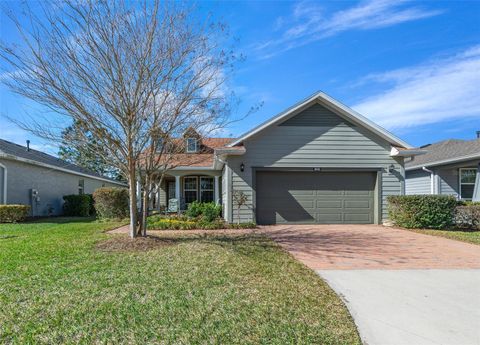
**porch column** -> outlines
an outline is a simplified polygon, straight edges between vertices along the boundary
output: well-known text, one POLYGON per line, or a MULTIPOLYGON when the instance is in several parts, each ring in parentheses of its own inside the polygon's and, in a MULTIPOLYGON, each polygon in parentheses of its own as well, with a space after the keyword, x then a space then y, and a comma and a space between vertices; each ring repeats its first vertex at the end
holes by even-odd
POLYGON ((473 194, 472 199, 472 201, 476 202, 480 201, 480 162, 477 167, 477 172, 476 177, 473 194))
POLYGON ((160 197, 161 185, 159 182, 156 186, 156 201, 157 201, 156 203, 157 211, 160 211, 160 197))
POLYGON ((180 208, 180 176, 175 176, 175 197, 177 200, 178 205, 180 208))
POLYGON ((220 203, 219 186, 219 176, 214 176, 214 199, 216 204, 218 204, 220 203))

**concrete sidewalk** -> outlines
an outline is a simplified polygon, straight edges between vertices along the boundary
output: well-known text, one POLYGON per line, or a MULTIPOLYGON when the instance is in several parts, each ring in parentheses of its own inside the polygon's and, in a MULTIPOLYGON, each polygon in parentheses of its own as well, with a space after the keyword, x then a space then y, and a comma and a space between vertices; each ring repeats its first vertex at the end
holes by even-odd
POLYGON ((318 274, 343 298, 359 329, 363 342, 370 345, 439 345, 480 345, 480 269, 464 270, 317 270, 318 274))

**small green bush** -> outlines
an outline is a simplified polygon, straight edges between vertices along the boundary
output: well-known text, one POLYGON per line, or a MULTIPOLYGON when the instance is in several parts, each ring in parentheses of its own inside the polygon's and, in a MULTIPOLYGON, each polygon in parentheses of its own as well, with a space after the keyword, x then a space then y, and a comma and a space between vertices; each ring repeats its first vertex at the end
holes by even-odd
POLYGON ((388 212, 390 218, 396 225, 407 228, 423 228, 442 229, 450 227, 453 223, 454 219, 455 208, 457 204, 457 200, 453 196, 441 195, 404 195, 400 196, 388 196, 388 212))
POLYGON ((93 196, 90 194, 86 194, 78 195, 72 194, 74 195, 67 195, 63 196, 64 203, 63 205, 64 215, 69 216, 87 217, 94 214, 94 207, 93 196))
POLYGON ((201 217, 206 222, 211 222, 220 217, 221 215, 222 207, 213 202, 206 203, 202 203, 195 201, 188 205, 188 208, 186 212, 186 216, 193 218, 201 217))
POLYGON ((26 205, 20 205, 13 204, 9 205, 0 205, 0 223, 9 223, 14 222, 12 223, 23 221, 27 218, 30 210, 30 206, 26 205))
POLYGON ((102 219, 123 219, 129 217, 129 195, 128 190, 124 188, 107 187, 103 187, 98 189, 93 193, 93 197, 95 204, 95 209, 98 217, 102 219))
POLYGON ((458 228, 462 229, 475 230, 480 230, 480 204, 471 203, 464 206, 457 206, 455 212, 455 224, 458 228))

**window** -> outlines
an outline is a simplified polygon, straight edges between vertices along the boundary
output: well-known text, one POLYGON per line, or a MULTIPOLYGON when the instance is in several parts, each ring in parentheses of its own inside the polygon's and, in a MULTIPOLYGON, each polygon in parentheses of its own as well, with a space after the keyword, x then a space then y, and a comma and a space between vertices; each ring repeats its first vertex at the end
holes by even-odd
POLYGON ((163 138, 158 138, 160 139, 157 139, 155 150, 157 153, 161 153, 163 150, 164 141, 163 138))
POLYGON ((84 180, 82 179, 80 179, 78 185, 78 193, 79 195, 83 195, 84 193, 84 180))
POLYGON ((200 201, 203 202, 210 202, 214 201, 214 178, 210 177, 201 177, 200 180, 200 201))
POLYGON ((198 140, 195 138, 187 138, 187 150, 186 148, 187 153, 193 153, 198 151, 198 140))
POLYGON ((197 181, 198 183, 197 177, 185 177, 184 180, 184 195, 185 203, 188 204, 198 199, 197 194, 197 181))
POLYGON ((463 168, 461 169, 460 170, 460 198, 466 200, 471 200, 473 196, 473 194, 475 183, 477 171, 477 169, 473 168, 463 168))

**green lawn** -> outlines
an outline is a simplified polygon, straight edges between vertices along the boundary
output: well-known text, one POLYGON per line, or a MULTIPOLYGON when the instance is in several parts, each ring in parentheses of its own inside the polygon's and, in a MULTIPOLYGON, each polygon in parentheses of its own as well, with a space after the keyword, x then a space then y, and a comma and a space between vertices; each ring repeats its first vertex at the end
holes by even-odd
POLYGON ((146 251, 104 251, 114 248, 117 240, 127 245, 131 242, 120 235, 108 235, 101 232, 119 224, 101 223, 90 220, 57 219, 26 224, 0 225, 0 343, 30 344, 91 343, 106 344, 293 344, 360 344, 355 326, 344 305, 329 287, 312 272, 296 261, 269 240, 259 235, 229 235, 187 236, 167 239, 165 243, 150 239, 145 242, 165 245, 146 251))
POLYGON ((419 230, 415 229, 414 231, 419 233, 437 236, 443 237, 447 238, 475 244, 480 245, 480 231, 470 231, 448 230, 424 230, 426 229, 419 230))

